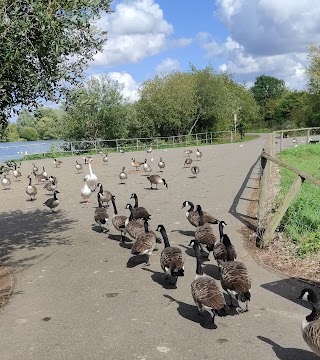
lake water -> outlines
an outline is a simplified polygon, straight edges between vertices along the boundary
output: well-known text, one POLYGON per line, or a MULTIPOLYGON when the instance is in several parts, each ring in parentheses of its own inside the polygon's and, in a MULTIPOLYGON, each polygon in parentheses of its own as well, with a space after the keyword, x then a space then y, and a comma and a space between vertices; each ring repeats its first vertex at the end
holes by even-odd
POLYGON ((39 154, 49 152, 51 145, 58 142, 57 140, 42 140, 38 141, 18 142, 12 142, 0 143, 0 163, 12 159, 18 159, 26 155, 35 154, 39 154))

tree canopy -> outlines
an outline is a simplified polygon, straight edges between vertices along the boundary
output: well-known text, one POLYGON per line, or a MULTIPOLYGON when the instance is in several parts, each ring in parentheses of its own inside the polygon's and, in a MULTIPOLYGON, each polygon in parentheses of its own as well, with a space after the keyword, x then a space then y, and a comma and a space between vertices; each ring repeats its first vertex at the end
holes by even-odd
POLYGON ((251 89, 254 97, 259 105, 265 105, 267 101, 277 99, 286 89, 284 81, 271 76, 262 75, 257 77, 254 84, 251 89))
POLYGON ((0 129, 0 136, 7 123, 11 112, 21 106, 35 107, 39 98, 55 101, 67 93, 71 86, 78 83, 87 64, 102 47, 106 39, 106 33, 95 27, 95 21, 105 13, 110 11, 111 0, 66 0, 62 2, 54 0, 50 1, 36 0, 25 1, 19 0, 1 0, 0 5, 1 18, 0 23, 0 129))

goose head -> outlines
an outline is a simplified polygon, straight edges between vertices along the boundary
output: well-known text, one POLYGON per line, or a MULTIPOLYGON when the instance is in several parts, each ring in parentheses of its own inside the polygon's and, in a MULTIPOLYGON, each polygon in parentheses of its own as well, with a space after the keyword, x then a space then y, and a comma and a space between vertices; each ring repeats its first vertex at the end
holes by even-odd
POLYGON ((302 290, 300 296, 297 298, 299 299, 310 302, 310 303, 315 304, 318 302, 317 296, 313 290, 309 288, 306 288, 302 290))

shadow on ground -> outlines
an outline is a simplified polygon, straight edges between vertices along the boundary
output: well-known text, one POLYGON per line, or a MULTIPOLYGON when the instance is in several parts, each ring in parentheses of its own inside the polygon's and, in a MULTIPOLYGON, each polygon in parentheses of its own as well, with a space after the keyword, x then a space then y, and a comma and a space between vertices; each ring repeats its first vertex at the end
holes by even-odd
POLYGON ((313 352, 295 348, 286 348, 281 346, 270 339, 262 336, 257 336, 258 339, 266 343, 271 345, 274 352, 277 358, 281 360, 315 360, 320 359, 313 352))
POLYGON ((25 212, 19 210, 15 211, 2 213, 0 219, 1 238, 0 247, 0 262, 5 262, 7 266, 15 266, 22 267, 31 260, 35 260, 35 256, 28 257, 18 260, 13 261, 13 252, 26 249, 31 250, 40 247, 44 247, 52 245, 66 245, 70 244, 70 239, 65 236, 64 231, 70 229, 76 221, 67 217, 67 213, 60 210, 56 213, 37 210, 25 212))
POLYGON ((308 302, 297 299, 301 293, 302 289, 307 288, 311 288, 317 293, 319 293, 319 288, 310 285, 295 278, 289 278, 262 284, 260 285, 262 288, 272 292, 277 295, 282 297, 295 303, 306 308, 311 308, 311 306, 308 302))

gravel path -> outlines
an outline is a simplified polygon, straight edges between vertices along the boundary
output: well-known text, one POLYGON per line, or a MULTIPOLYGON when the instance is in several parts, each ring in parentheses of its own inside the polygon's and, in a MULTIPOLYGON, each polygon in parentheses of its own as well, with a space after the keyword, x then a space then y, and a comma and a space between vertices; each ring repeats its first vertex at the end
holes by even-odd
MULTIPOLYGON (((151 266, 146 270, 141 269, 141 264, 127 268, 131 250, 118 244, 119 235, 111 225, 109 234, 96 232, 92 216, 97 202, 94 192, 89 205, 82 205, 80 194, 84 175, 89 173, 86 165, 83 174, 77 174, 74 167, 76 158, 64 158, 61 168, 55 168, 51 159, 39 160, 35 163, 58 178, 60 206, 57 213, 53 214, 41 205, 49 197, 39 184, 37 200, 30 203, 25 192, 27 174, 31 171, 31 162, 22 162, 23 179, 19 182, 12 181, 12 190, 0 190, 0 219, 1 239, 0 250, 3 262, 15 268, 17 281, 14 294, 1 316, 0 359, 5 360, 103 359, 114 360, 202 359, 237 360, 251 359, 314 360, 319 359, 309 351, 302 338, 300 323, 309 310, 296 300, 303 285, 294 279, 287 279, 259 265, 246 250, 239 231, 245 219, 246 211, 259 169, 255 164, 265 142, 266 134, 258 139, 247 143, 218 145, 202 147, 203 159, 195 162, 201 169, 198 178, 191 178, 190 169, 183 169, 184 157, 182 148, 153 151, 153 169, 159 171, 156 165, 161 155, 166 164, 163 176, 168 182, 168 190, 160 185, 158 191, 148 190, 150 184, 142 172, 135 172, 130 164, 132 155, 143 162, 146 152, 109 155, 109 165, 103 165, 101 155, 94 156, 93 170, 106 189, 116 195, 119 214, 129 214, 125 207, 133 191, 138 194, 141 206, 145 206, 152 215, 151 227, 155 229, 158 224, 165 224, 172 245, 179 245, 186 252, 185 277, 178 280, 177 289, 166 288, 159 262, 160 245, 151 257, 151 266), (237 248, 239 259, 245 262, 253 278, 252 298, 248 313, 216 318, 217 330, 201 325, 191 296, 190 285, 195 275, 195 259, 188 245, 194 230, 187 220, 181 206, 184 200, 192 201, 228 224, 225 230, 237 248), (127 185, 119 185, 118 175, 124 165, 129 173, 127 185)), ((206 274, 218 278, 217 268, 212 260, 203 262, 206 274)))

